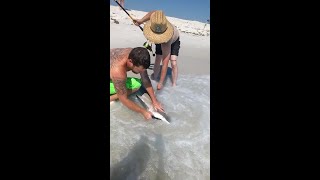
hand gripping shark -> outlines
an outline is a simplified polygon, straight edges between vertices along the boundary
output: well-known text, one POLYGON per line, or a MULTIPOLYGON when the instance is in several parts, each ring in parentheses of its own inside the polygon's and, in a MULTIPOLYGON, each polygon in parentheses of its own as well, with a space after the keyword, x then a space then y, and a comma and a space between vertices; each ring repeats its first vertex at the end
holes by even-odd
POLYGON ((170 124, 170 123, 166 114, 164 113, 155 111, 155 109, 154 109, 150 98, 149 97, 148 93, 144 90, 143 86, 139 91, 136 96, 140 101, 143 106, 149 111, 153 114, 152 118, 158 120, 164 121, 165 123, 170 124))

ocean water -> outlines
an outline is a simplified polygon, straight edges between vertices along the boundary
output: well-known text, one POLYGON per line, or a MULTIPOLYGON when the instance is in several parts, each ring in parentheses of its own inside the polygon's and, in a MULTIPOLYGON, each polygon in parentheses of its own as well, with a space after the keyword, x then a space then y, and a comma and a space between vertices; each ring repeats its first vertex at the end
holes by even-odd
MULTIPOLYGON (((142 115, 128 109, 119 102, 112 104, 110 111, 111 115, 110 122, 110 179, 133 180, 137 179, 146 180, 205 180, 210 179, 210 75, 179 75, 178 83, 178 87, 171 87, 171 81, 166 81, 164 88, 160 91, 156 92, 158 100, 162 103, 168 116, 171 124, 167 124, 161 121, 155 120, 145 121, 142 115)), ((129 97, 139 105, 139 100, 134 96, 129 97)))

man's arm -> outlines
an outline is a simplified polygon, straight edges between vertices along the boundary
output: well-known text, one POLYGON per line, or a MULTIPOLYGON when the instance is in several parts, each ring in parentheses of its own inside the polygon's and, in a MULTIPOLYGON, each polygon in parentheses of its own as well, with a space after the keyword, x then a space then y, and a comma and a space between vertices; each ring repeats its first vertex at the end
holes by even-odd
POLYGON ((136 24, 138 26, 143 23, 150 20, 151 14, 157 10, 153 10, 155 11, 151 11, 144 16, 143 18, 139 19, 137 19, 133 20, 134 24, 136 24))
POLYGON ((140 73, 143 85, 146 89, 146 90, 148 93, 150 97, 152 102, 155 109, 155 110, 159 110, 163 112, 164 112, 164 110, 160 103, 159 102, 156 97, 152 86, 151 81, 147 73, 147 70, 143 71, 145 72, 140 73))
POLYGON ((148 111, 142 108, 130 100, 127 96, 126 79, 120 78, 114 78, 112 80, 116 89, 117 94, 119 99, 125 106, 134 111, 140 113, 147 119, 151 119, 151 113, 148 111))

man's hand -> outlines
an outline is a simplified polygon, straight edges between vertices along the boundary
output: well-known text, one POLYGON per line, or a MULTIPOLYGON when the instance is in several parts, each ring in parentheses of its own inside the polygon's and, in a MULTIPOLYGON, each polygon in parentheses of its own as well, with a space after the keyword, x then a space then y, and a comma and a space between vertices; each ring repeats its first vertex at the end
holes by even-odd
POLYGON ((136 26, 138 26, 143 23, 140 19, 134 19, 133 22, 136 26))
POLYGON ((142 114, 146 120, 148 120, 152 119, 152 115, 154 115, 149 111, 146 110, 142 112, 142 114))
POLYGON ((153 101, 153 106, 156 111, 159 111, 164 112, 164 110, 161 104, 157 101, 155 101, 154 103, 153 101))

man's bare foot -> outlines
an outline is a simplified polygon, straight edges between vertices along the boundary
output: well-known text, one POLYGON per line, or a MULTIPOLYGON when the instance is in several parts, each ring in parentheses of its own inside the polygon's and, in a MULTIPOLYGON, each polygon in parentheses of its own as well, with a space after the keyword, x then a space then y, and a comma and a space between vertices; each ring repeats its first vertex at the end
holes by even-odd
POLYGON ((172 83, 172 86, 175 87, 176 85, 176 83, 172 83))
POLYGON ((160 90, 161 90, 163 86, 162 83, 158 83, 157 85, 157 89, 160 90))

